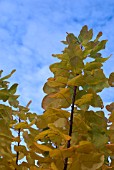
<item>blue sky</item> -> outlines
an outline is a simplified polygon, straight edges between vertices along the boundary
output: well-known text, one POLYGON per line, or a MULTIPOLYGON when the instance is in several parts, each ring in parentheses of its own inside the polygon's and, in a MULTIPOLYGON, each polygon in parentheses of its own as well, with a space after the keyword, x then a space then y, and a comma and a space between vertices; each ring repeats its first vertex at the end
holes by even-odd
MULTIPOLYGON (((54 53, 59 53, 63 50, 64 46, 59 42, 65 39, 67 31, 78 35, 80 30, 83 25, 88 25, 89 28, 93 28, 95 36, 99 31, 103 31, 103 39, 108 39, 108 42, 106 48, 102 53, 104 57, 106 57, 113 53, 113 56, 105 63, 104 67, 104 71, 107 76, 114 71, 114 5, 114 0, 61 0, 0 0, 0 69, 3 69, 5 74, 9 73, 13 68, 17 70, 11 79, 11 83, 15 82, 19 83, 18 92, 21 96, 19 99, 22 105, 26 105, 29 100, 32 100, 31 110, 36 112, 40 114, 42 113, 41 104, 42 99, 44 95, 42 88, 47 79, 52 75, 49 69, 49 65, 55 62, 57 60, 50 56, 54 53)), ((114 101, 114 89, 110 88, 103 91, 101 95, 105 103, 110 103, 108 102, 114 101)))

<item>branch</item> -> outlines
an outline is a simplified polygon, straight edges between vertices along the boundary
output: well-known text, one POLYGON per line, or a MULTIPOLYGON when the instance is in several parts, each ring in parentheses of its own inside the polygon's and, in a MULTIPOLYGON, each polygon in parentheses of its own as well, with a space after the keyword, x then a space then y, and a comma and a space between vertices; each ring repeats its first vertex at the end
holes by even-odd
MULTIPOLYGON (((75 85, 74 90, 72 101, 71 112, 70 120, 70 123, 69 136, 72 136, 73 120, 74 106, 74 104, 76 96, 76 92, 77 86, 76 87, 75 85)), ((65 159, 64 166, 64 170, 67 170, 68 161, 68 157, 66 158, 65 159)), ((67 148, 70 148, 70 139, 67 144, 67 148)))
MULTIPOLYGON (((17 151, 16 158, 16 163, 18 166, 19 155, 19 151, 17 151)), ((21 130, 20 128, 18 131, 18 136, 20 139, 20 134, 21 130)), ((20 146, 20 140, 18 143, 18 146, 20 146)), ((19 122, 20 124, 21 120, 19 117, 19 122)), ((15 170, 17 170, 16 167, 15 170)))

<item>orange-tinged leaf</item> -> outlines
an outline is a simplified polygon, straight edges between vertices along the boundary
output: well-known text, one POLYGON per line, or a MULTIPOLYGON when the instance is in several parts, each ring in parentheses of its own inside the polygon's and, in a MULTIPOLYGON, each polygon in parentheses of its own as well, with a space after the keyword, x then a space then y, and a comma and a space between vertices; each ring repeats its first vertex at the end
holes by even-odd
POLYGON ((15 151, 24 153, 26 155, 27 154, 27 150, 25 146, 21 146, 23 145, 17 146, 15 144, 14 149, 15 151))
POLYGON ((99 32, 95 40, 95 42, 99 40, 99 39, 102 35, 102 32, 99 32))
POLYGON ((43 109, 47 110, 49 108, 55 108, 59 109, 62 108, 66 108, 70 106, 70 103, 65 99, 67 98, 53 98, 53 95, 57 93, 52 93, 48 95, 43 98, 42 105, 43 109))
POLYGON ((106 147, 110 150, 111 150, 114 155, 114 144, 107 144, 106 147))
POLYGON ((39 170, 39 168, 35 166, 31 166, 30 169, 31 170, 39 170))
POLYGON ((13 142, 20 142, 21 141, 19 136, 17 137, 12 138, 13 140, 13 142))
POLYGON ((110 112, 112 112, 114 109, 114 102, 110 103, 112 104, 106 106, 106 109, 110 112))
POLYGON ((43 89, 44 93, 49 94, 53 92, 56 92, 60 89, 55 87, 54 88, 49 86, 47 82, 44 84, 44 85, 43 89))

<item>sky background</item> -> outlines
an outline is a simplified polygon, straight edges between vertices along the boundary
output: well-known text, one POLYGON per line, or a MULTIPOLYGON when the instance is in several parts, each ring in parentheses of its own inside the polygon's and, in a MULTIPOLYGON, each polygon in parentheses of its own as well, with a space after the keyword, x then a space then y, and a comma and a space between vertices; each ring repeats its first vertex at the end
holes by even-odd
MULTIPOLYGON (((49 69, 49 65, 57 61, 56 59, 51 56, 54 53, 60 53, 64 49, 64 45, 59 41, 65 40, 66 32, 74 33, 77 37, 83 25, 88 25, 89 29, 93 28, 94 34, 95 36, 100 31, 104 32, 103 33, 102 39, 108 39, 108 42, 106 48, 102 53, 104 58, 112 54, 112 56, 104 65, 104 71, 107 76, 114 71, 114 0, 48 0, 0 0, 0 69, 4 69, 4 75, 8 74, 11 70, 16 69, 16 72, 10 80, 12 84, 16 82, 19 84, 18 90, 18 94, 21 95, 19 99, 22 105, 26 105, 28 101, 32 100, 31 111, 36 112, 40 115, 42 113, 41 104, 44 94, 42 89, 44 84, 47 80, 52 74, 49 69)), ((114 101, 114 88, 104 89, 101 95, 105 104, 109 103, 114 101)))

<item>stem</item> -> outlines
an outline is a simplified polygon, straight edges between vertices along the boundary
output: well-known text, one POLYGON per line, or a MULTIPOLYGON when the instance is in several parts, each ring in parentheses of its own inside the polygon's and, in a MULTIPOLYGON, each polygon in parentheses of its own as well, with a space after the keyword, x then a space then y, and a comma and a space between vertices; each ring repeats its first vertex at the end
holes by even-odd
MULTIPOLYGON (((70 119, 70 123, 69 136, 72 136, 73 120, 74 106, 74 104, 76 96, 76 92, 77 86, 75 86, 74 89, 74 91, 72 99, 71 113, 70 119)), ((65 159, 64 166, 64 170, 67 170, 68 161, 68 157, 66 158, 65 159)), ((67 148, 70 148, 70 139, 67 144, 67 148)))
MULTIPOLYGON (((16 158, 16 165, 18 165, 19 157, 19 151, 17 151, 16 158)), ((32 101, 30 100, 26 106, 26 108, 28 108, 32 101)), ((20 138, 21 129, 19 129, 18 132, 18 137, 20 138)), ((17 146, 20 146, 20 141, 19 141, 17 146)), ((19 118, 19 124, 21 121, 20 116, 19 118)), ((14 169, 17 170, 17 168, 14 169)))
MULTIPOLYGON (((19 155, 19 151, 17 151, 16 158, 16 163, 18 166, 19 155)), ((20 139, 20 134, 21 130, 19 128, 18 132, 18 136, 20 139)), ((20 146, 20 142, 19 141, 17 146, 20 146)), ((19 117, 19 122, 20 124, 21 120, 19 117)), ((15 170, 17 170, 16 167, 15 170)))

